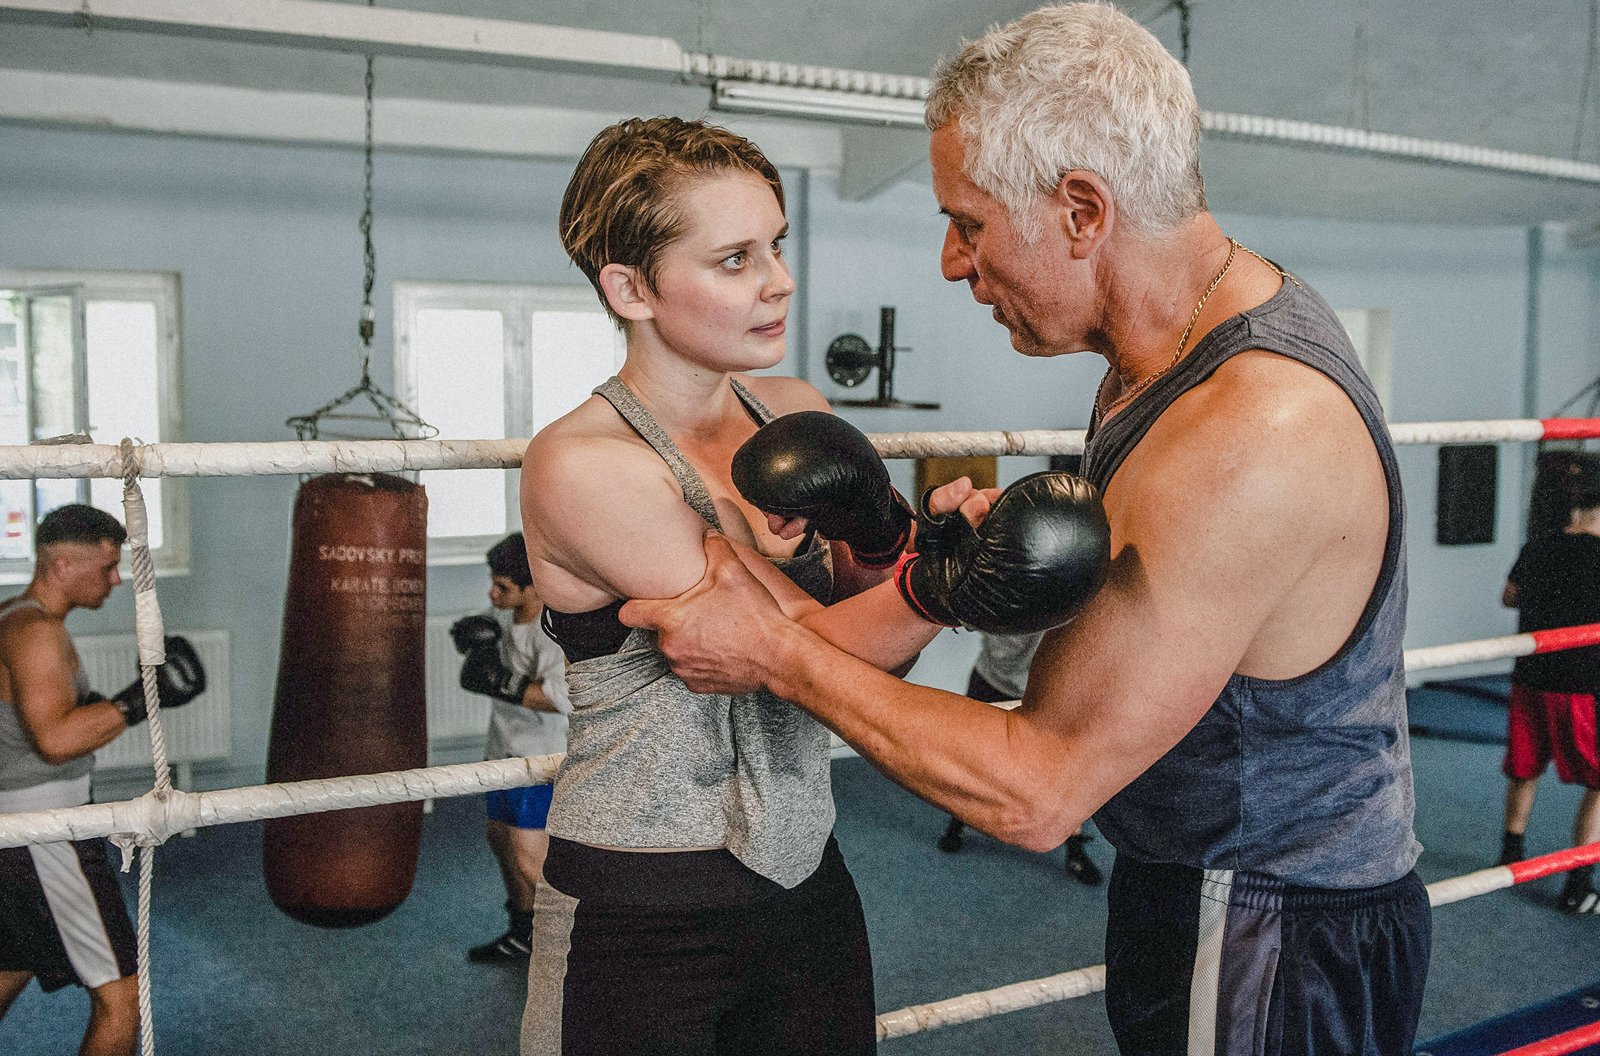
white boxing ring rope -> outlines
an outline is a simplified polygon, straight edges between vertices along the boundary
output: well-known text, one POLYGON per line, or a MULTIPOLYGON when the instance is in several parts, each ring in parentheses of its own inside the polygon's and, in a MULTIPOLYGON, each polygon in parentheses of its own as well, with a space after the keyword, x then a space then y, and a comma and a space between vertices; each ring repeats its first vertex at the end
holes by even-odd
MULTIPOLYGON (((563 756, 557 755, 457 764, 358 776, 301 781, 200 792, 154 791, 136 799, 0 815, 0 848, 129 834, 156 844, 189 829, 350 808, 455 796, 519 787, 552 780, 563 756)), ((1405 651, 1407 671, 1441 668, 1528 655, 1537 649, 1534 634, 1519 634, 1405 651)), ((1590 625, 1588 640, 1578 640, 1565 647, 1600 643, 1600 625, 1590 625)), ((1014 707, 1017 702, 1006 702, 1000 707, 1014 707)))
MULTIPOLYGON (((321 473, 402 472, 443 469, 520 468, 527 440, 410 440, 159 443, 135 445, 140 477, 173 477, 297 475, 321 473)), ((1086 433, 1082 430, 1023 430, 1015 431, 909 432, 868 434, 878 452, 885 459, 947 456, 1043 456, 1082 453, 1086 433)), ((1507 442, 1600 437, 1600 419, 1504 419, 1390 424, 1390 434, 1396 445, 1507 442)), ((41 446, 0 446, 0 479, 123 478, 125 461, 122 446, 90 443, 41 446)))
MULTIPOLYGON (((561 756, 545 756, 195 793, 173 789, 166 761, 154 667, 164 661, 162 620, 150 558, 143 501, 138 482, 141 477, 286 475, 520 467, 524 441, 469 441, 378 440, 137 445, 126 439, 119 446, 88 444, 0 446, 0 479, 122 478, 136 593, 136 628, 156 776, 151 792, 133 800, 0 815, 0 848, 108 836, 123 849, 126 870, 132 848, 142 848, 138 908, 139 988, 143 1056, 154 1055, 153 1017, 150 1003, 149 918, 153 848, 175 833, 205 826, 519 787, 553 778, 561 756)), ((1104 966, 1095 966, 878 1016, 878 1038, 896 1037, 1095 992, 1104 988, 1104 966)), ((875 434, 871 439, 882 457, 1076 454, 1083 451, 1085 433, 1077 429, 979 432, 875 434)), ((1598 419, 1524 419, 1400 424, 1389 427, 1395 443, 1520 442, 1600 436, 1598 419)), ((1600 627, 1556 643, 1520 635, 1406 651, 1407 670, 1442 667, 1588 644, 1600 639, 1600 627)), ((1500 869, 1449 880, 1452 901, 1507 886, 1500 869)))

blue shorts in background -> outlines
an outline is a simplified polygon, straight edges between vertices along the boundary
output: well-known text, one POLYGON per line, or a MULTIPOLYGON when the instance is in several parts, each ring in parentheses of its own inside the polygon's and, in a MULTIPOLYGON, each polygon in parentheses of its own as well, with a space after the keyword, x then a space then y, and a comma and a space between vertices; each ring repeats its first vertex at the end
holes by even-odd
POLYGON ((492 791, 485 794, 488 818, 517 828, 540 830, 545 829, 552 800, 553 788, 552 784, 542 784, 513 789, 492 791))

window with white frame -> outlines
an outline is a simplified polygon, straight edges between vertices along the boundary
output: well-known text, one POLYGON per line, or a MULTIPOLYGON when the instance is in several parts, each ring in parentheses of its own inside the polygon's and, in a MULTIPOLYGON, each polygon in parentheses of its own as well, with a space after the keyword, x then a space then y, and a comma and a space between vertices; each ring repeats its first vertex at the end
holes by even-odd
MULTIPOLYGON (((447 439, 526 438, 578 405, 621 365, 626 345, 590 287, 492 284, 396 282, 396 378, 397 395, 447 439)), ((516 473, 499 470, 451 470, 420 473, 429 497, 429 557, 437 563, 480 562, 486 549, 505 534, 520 528, 516 473)))
MULTIPOLYGON (((66 434, 87 433, 96 443, 115 444, 126 436, 144 442, 173 442, 183 439, 178 277, 174 274, 27 270, 0 270, 0 444, 19 445, 66 434)), ((123 519, 122 482, 108 479, 47 480, 0 480, 0 583, 26 582, 32 573, 34 524, 48 511, 69 502, 88 502, 123 519)), ((151 548, 158 574, 187 572, 189 535, 186 493, 182 479, 152 479, 141 482, 148 513, 151 548)))

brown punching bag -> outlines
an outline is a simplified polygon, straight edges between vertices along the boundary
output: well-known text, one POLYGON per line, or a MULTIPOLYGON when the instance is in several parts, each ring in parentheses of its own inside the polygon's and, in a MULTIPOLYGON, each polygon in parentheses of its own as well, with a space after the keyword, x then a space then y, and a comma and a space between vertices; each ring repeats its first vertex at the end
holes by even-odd
MULTIPOLYGON (((426 499, 423 487, 387 474, 333 474, 314 477, 300 486, 295 503, 281 655, 267 764, 268 782, 288 782, 418 768, 427 764, 424 662, 426 499)), ((272 819, 265 822, 264 869, 271 901, 295 920, 323 927, 353 927, 377 921, 399 906, 411 889, 420 849, 423 803, 407 802, 272 819)))

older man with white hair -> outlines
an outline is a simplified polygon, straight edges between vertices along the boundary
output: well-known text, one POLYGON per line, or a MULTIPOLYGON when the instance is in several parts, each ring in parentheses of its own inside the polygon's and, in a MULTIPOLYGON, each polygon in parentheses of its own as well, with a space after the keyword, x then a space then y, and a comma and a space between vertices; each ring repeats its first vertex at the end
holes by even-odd
MULTIPOLYGON (((1024 356, 1102 355, 1109 367, 1096 394, 1083 474, 1101 490, 1112 536, 1109 579, 1074 620, 1045 636, 1017 711, 1003 712, 950 693, 904 683, 848 656, 781 614, 719 537, 707 540, 711 564, 703 583, 673 601, 630 603, 623 619, 661 629, 663 650, 690 687, 707 692, 761 686, 813 713, 898 782, 970 824, 1027 848, 1053 848, 1090 816, 1118 852, 1109 892, 1107 1009, 1122 1052, 1147 1056, 1187 1053, 1410 1054, 1428 961, 1431 916, 1418 876, 1401 652, 1406 598, 1402 492, 1380 406, 1332 309, 1300 278, 1230 239, 1207 210, 1199 166, 1200 115, 1186 71, 1147 30, 1106 4, 1048 6, 969 44, 939 73, 927 106, 935 195, 949 223, 940 261, 946 279, 967 283, 1024 356)), ((996 494, 958 486, 934 495, 935 510, 981 522, 996 494)))

